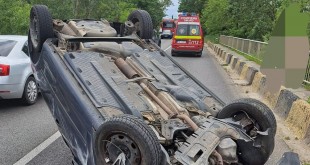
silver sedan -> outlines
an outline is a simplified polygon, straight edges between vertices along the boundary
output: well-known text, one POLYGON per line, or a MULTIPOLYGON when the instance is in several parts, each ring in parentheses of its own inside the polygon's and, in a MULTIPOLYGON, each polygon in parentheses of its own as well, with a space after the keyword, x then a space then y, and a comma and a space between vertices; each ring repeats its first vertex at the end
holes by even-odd
POLYGON ((30 105, 35 103, 37 99, 38 94, 38 90, 31 66, 31 63, 28 52, 27 36, 4 35, 0 35, 0 99, 11 99, 20 98, 25 104, 30 105))

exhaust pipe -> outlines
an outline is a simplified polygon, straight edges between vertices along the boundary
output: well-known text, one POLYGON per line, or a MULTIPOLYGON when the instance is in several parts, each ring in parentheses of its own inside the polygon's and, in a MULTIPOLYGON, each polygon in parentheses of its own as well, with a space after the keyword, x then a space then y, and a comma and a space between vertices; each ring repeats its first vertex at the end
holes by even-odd
MULTIPOLYGON (((143 80, 139 80, 138 83, 145 92, 169 115, 169 118, 178 118, 187 122, 195 132, 198 128, 198 126, 194 123, 192 119, 188 118, 190 117, 184 114, 178 114, 178 112, 174 112, 172 111, 154 94, 144 82, 143 80)), ((138 73, 131 67, 126 63, 124 59, 120 58, 117 58, 115 62, 116 65, 121 71, 128 79, 131 79, 139 77, 138 73)))

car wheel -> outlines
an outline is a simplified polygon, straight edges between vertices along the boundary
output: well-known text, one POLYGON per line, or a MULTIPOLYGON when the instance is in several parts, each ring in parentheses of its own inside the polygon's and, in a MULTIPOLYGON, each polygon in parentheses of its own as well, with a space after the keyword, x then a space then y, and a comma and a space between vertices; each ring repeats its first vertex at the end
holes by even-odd
POLYGON ((151 17, 147 11, 143 10, 134 10, 128 17, 128 21, 132 21, 135 26, 136 32, 139 37, 143 39, 152 39, 153 31, 153 25, 151 17))
POLYGON ((109 119, 102 124, 99 128, 96 137, 94 147, 95 147, 94 151, 96 156, 96 160, 97 164, 101 164, 121 162, 125 164, 138 164, 159 165, 161 160, 161 149, 160 144, 153 130, 141 120, 133 116, 127 115, 115 117, 109 119))
POLYGON ((171 50, 171 54, 172 56, 176 56, 176 53, 175 52, 171 50))
POLYGON ((31 61, 36 64, 39 58, 39 57, 43 44, 46 40, 46 39, 51 38, 54 36, 53 30, 53 26, 52 17, 48 9, 45 5, 35 5, 31 8, 30 15, 30 25, 28 37, 28 42, 31 61))
POLYGON ((22 98, 23 102, 27 105, 31 105, 35 103, 36 103, 38 95, 38 90, 36 82, 34 78, 33 77, 29 77, 26 82, 24 88, 23 96, 22 98))
POLYGON ((196 54, 197 57, 201 57, 202 56, 202 52, 200 52, 196 54))
POLYGON ((221 119, 227 118, 231 118, 235 121, 241 121, 245 119, 251 122, 244 126, 245 132, 255 140, 254 145, 255 143, 259 144, 259 147, 254 147, 252 143, 246 143, 242 141, 237 141, 238 145, 238 150, 241 160, 246 164, 252 164, 254 165, 259 164, 263 164, 266 162, 273 151, 274 147, 274 139, 276 132, 277 125, 276 124, 276 120, 272 111, 263 103, 255 99, 245 98, 246 99, 241 99, 227 105, 217 114, 217 117, 221 119), (253 133, 255 129, 261 132, 266 132, 269 128, 268 135, 254 134, 253 133))

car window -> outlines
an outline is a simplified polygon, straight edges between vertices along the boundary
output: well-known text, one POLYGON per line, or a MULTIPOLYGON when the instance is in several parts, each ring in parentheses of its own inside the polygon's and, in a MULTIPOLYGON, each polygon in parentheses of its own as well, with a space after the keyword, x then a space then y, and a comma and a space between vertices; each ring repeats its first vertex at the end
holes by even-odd
POLYGON ((14 47, 16 45, 17 41, 9 40, 0 39, 0 56, 5 57, 7 57, 10 53, 11 51, 14 47))
POLYGON ((189 35, 192 36, 196 36, 200 35, 199 25, 189 25, 189 35))
POLYGON ((181 24, 179 25, 178 26, 177 31, 177 35, 187 35, 187 34, 188 28, 187 30, 188 26, 189 25, 181 24))
POLYGON ((28 46, 28 42, 26 41, 22 49, 23 52, 28 56, 29 56, 28 46))
POLYGON ((199 25, 191 25, 185 24, 182 24, 178 25, 177 31, 177 35, 190 36, 199 36, 200 34, 199 25))
POLYGON ((174 28, 175 27, 175 23, 171 22, 163 22, 163 27, 166 28, 174 28))

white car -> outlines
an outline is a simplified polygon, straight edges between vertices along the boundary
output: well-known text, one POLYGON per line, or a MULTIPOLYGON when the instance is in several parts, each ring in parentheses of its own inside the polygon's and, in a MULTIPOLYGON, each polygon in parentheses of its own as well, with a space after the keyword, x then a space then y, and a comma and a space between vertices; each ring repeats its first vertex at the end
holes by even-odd
POLYGON ((170 31, 172 30, 164 30, 161 35, 161 39, 167 38, 172 39, 173 35, 174 34, 170 31))
POLYGON ((35 80, 31 66, 31 61, 29 57, 28 50, 27 36, 4 35, 0 35, 0 99, 12 99, 21 98, 24 103, 28 105, 34 104, 37 101, 38 91, 37 85, 35 80))

